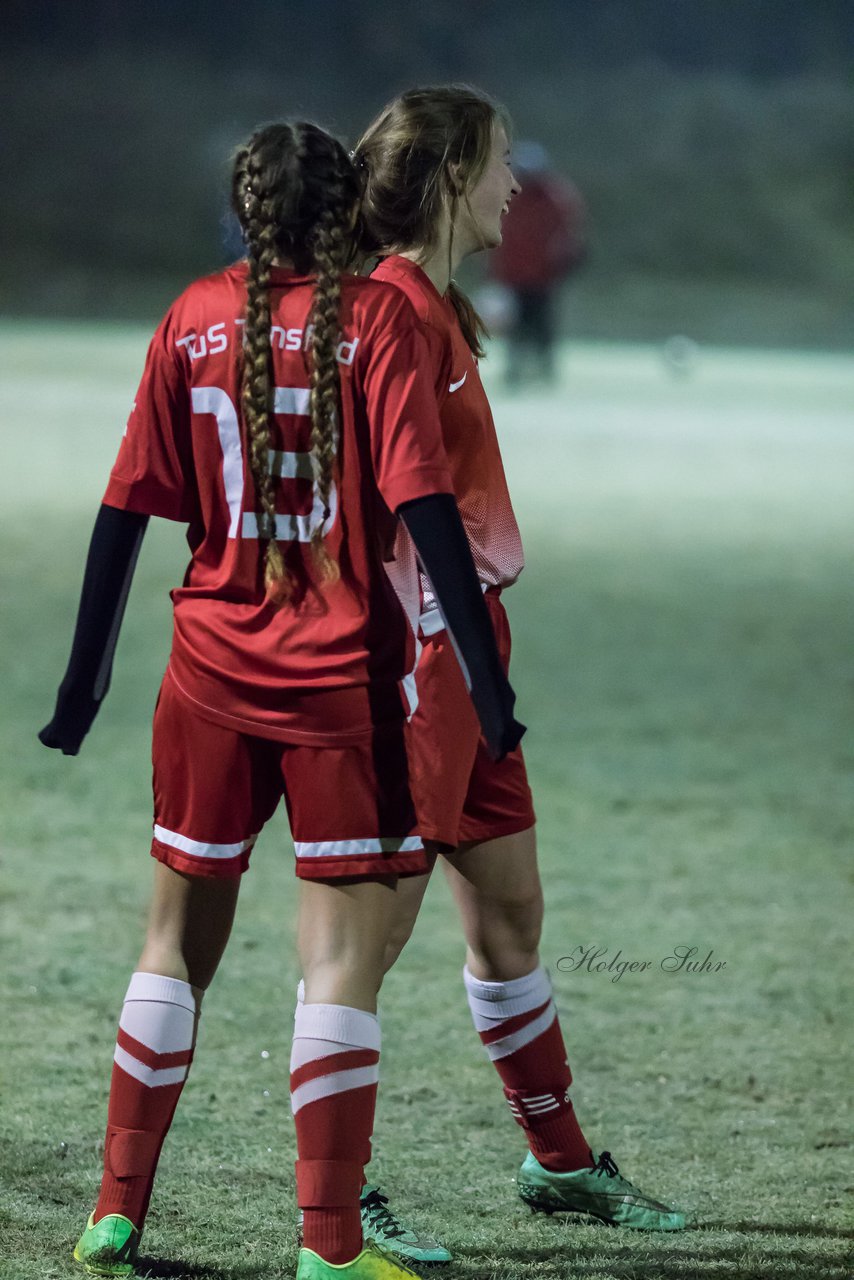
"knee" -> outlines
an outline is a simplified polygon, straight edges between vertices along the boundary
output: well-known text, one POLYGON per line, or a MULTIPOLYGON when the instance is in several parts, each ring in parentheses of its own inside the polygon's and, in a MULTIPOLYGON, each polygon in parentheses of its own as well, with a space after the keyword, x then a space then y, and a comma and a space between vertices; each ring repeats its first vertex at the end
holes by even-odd
POLYGON ((544 912, 543 896, 540 887, 537 886, 524 895, 490 904, 486 917, 486 925, 501 936, 506 936, 520 950, 537 951, 541 937, 544 912))
MULTIPOLYGON (((389 926, 385 948, 383 974, 388 973, 395 964, 412 935, 429 879, 430 871, 425 876, 412 878, 401 882, 398 890, 394 916, 389 926)), ((434 845, 425 845, 432 870, 437 855, 434 845)))
POLYGON ((485 903, 469 933, 468 942, 470 965, 474 961, 480 977, 485 980, 506 981, 528 974, 539 962, 539 949, 543 918, 543 902, 541 893, 537 890, 522 898, 509 901, 495 900, 485 903))
POLYGON ((229 937, 239 889, 239 879, 210 879, 186 875, 158 862, 155 866, 155 886, 140 965, 141 969, 188 982, 196 989, 206 989, 213 978, 229 937))
POLYGON ((178 940, 168 932, 160 932, 155 929, 149 928, 137 966, 138 971, 153 973, 189 983, 195 987, 207 988, 212 974, 197 972, 191 966, 178 940))
POLYGON ((357 1007, 373 1011, 384 974, 384 951, 382 943, 349 945, 346 940, 335 945, 301 948, 301 961, 306 1003, 331 1003, 357 1007))
POLYGON ((176 927, 174 920, 160 919, 155 915, 150 921, 145 940, 138 964, 140 970, 157 974, 189 983, 196 990, 202 992, 208 988, 217 970, 224 945, 208 945, 209 940, 200 945, 193 929, 176 927))
POLYGON ((383 974, 388 973, 397 961, 410 938, 411 938, 414 926, 414 919, 403 919, 396 921, 389 934, 384 953, 383 974))

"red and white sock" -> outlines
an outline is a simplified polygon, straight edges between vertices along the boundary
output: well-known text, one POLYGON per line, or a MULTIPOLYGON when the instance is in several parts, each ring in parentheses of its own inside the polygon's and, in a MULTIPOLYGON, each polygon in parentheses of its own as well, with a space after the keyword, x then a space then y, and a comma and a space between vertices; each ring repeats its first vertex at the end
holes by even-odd
POLYGON ((572 1079, 548 976, 541 966, 524 977, 506 982, 488 982, 475 979, 466 966, 464 980, 475 1027, 503 1083, 505 1095, 514 1117, 524 1130, 531 1151, 545 1168, 563 1173, 593 1165, 590 1148, 580 1128, 568 1092, 572 1079))
POLYGON ((369 1163, 378 1078, 381 1035, 376 1015, 349 1007, 329 1004, 303 1004, 297 1004, 291 1062, 291 1099, 296 1128, 298 1157, 296 1164, 297 1200, 303 1212, 303 1244, 336 1266, 350 1261, 363 1249, 359 1200, 365 1164, 369 1163))
POLYGON ((96 1222, 109 1213, 123 1214, 141 1231, 145 1219, 159 1155, 192 1061, 197 1017, 196 1002, 188 982, 143 972, 133 973, 121 1013, 112 1075, 104 1158, 104 1173, 94 1217, 96 1222))

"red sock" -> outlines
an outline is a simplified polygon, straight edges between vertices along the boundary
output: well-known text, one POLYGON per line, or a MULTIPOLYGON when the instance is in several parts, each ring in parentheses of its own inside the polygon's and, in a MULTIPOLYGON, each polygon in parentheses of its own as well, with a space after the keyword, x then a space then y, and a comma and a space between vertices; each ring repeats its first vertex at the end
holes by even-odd
POLYGON ((160 1151, 192 1061, 197 1008, 190 985, 182 981, 148 973, 134 973, 131 979, 121 1014, 111 1082, 102 1184, 94 1216, 95 1222, 109 1214, 122 1214, 142 1231, 160 1151))
POLYGON ((564 1173, 594 1164, 589 1145, 579 1126, 568 1092, 572 1079, 548 976, 541 967, 521 978, 507 982, 485 982, 474 978, 466 967, 464 979, 475 1026, 504 1085, 504 1092, 514 1116, 524 1131, 531 1151, 545 1168, 564 1173))
POLYGON ((379 1062, 380 1030, 376 1015, 344 1006, 298 1003, 291 1060, 291 1095, 297 1135, 298 1158, 296 1168, 298 1206, 303 1210, 303 1244, 336 1266, 351 1261, 363 1248, 359 1199, 365 1165, 370 1159, 379 1062))

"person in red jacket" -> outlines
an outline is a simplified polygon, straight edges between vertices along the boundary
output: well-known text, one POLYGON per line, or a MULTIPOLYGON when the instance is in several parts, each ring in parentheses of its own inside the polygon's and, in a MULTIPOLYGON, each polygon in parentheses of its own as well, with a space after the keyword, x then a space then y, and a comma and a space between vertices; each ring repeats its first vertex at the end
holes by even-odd
POLYGON ((554 346, 557 333, 556 303, 562 283, 579 267, 585 256, 585 207, 579 190, 550 170, 545 150, 536 142, 519 142, 513 152, 514 170, 522 184, 502 224, 502 242, 491 254, 490 275, 514 295, 508 332, 507 382, 512 385, 521 381, 530 365, 545 381, 555 378, 554 346))

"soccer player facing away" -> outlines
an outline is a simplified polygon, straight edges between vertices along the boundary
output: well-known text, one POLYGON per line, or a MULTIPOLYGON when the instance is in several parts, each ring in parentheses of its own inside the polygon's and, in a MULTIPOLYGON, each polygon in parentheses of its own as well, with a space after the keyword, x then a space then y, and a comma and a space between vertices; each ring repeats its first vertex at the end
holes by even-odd
MULTIPOLYGON (((439 853, 459 909, 466 942, 464 982, 475 1026, 500 1078, 513 1117, 523 1129, 530 1149, 518 1177, 519 1194, 534 1208, 590 1213, 611 1223, 648 1230, 680 1230, 685 1217, 646 1196, 622 1177, 607 1151, 595 1158, 568 1097, 571 1077, 549 979, 538 954, 543 912, 531 797, 520 748, 498 761, 489 757, 427 572, 423 582, 422 651, 415 675, 419 701, 407 733, 418 822, 432 862, 439 853)), ((363 182, 363 252, 381 258, 372 277, 393 286, 416 310, 428 344, 444 440, 461 515, 504 662, 510 662, 510 634, 501 596, 523 569, 522 547, 508 492, 492 416, 478 372, 483 326, 469 301, 453 282, 453 273, 464 257, 500 244, 502 218, 520 187, 510 167, 507 118, 493 102, 470 88, 449 86, 408 91, 387 106, 364 133, 353 154, 363 182)), ((412 1261, 448 1261, 450 1253, 397 1217, 378 1188, 368 1188, 361 1199, 364 1226, 412 1261)), ((408 937, 429 879, 422 874, 401 885, 399 926, 386 959, 390 966, 408 937)))
POLYGON ((393 1280, 411 1271, 362 1235, 359 1201, 372 1130, 381 1041, 375 1003, 401 883, 427 866, 409 788, 400 682, 414 664, 416 638, 401 601, 418 601, 418 574, 412 545, 394 514, 412 522, 415 543, 449 615, 494 754, 513 750, 521 734, 452 492, 423 337, 408 301, 383 284, 346 274, 361 185, 340 143, 309 123, 267 125, 237 152, 232 197, 249 259, 195 283, 173 304, 153 338, 136 401, 93 533, 72 654, 53 720, 39 735, 45 744, 75 755, 105 693, 121 614, 147 518, 156 515, 186 523, 192 559, 174 600, 174 640, 153 723, 155 892, 145 944, 122 1009, 114 1061, 100 1195, 74 1255, 92 1275, 132 1274, 160 1150, 192 1060, 201 1001, 228 941, 240 882, 258 834, 284 794, 293 834, 300 891, 298 938, 306 995, 295 1020, 290 1090, 297 1138, 296 1190, 305 1221, 298 1280, 393 1280), (427 522, 433 538, 421 546, 420 526, 427 522))

